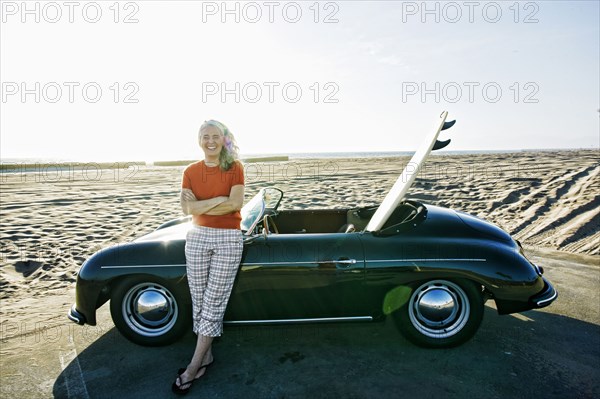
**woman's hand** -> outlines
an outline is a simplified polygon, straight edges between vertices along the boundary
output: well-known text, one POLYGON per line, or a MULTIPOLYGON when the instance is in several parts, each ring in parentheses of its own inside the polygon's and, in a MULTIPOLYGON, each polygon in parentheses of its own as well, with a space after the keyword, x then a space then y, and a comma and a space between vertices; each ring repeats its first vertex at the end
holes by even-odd
POLYGON ((183 213, 187 215, 196 215, 205 214, 212 209, 221 204, 227 201, 230 198, 226 196, 221 196, 212 198, 205 200, 198 200, 195 196, 192 190, 188 189, 182 189, 180 195, 180 202, 183 213))
POLYGON ((243 205, 244 195, 244 185, 236 185, 231 188, 229 197, 223 197, 228 199, 222 203, 206 212, 207 215, 223 215, 232 213, 241 210, 243 205))

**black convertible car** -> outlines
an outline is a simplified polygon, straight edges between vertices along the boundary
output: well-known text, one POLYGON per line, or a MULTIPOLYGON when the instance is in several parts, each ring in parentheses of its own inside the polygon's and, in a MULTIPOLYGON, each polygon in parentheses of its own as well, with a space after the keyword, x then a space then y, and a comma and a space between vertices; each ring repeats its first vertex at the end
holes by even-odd
MULTIPOLYGON (((494 300, 500 315, 548 306, 557 298, 557 292, 542 275, 544 270, 527 259, 519 242, 494 225, 464 213, 405 199, 405 195, 430 151, 449 144, 436 139, 441 131, 452 126, 444 112, 435 130, 412 159, 411 171, 405 170, 380 206, 373 208, 296 210, 279 210, 284 192, 275 188, 262 189, 242 210, 242 229, 245 235, 244 253, 225 317, 225 324, 258 324, 381 320, 390 314, 404 335, 415 344, 430 347, 449 347, 459 345, 472 337, 480 326, 486 299, 494 300)), ((191 226, 188 217, 172 221, 131 242, 99 251, 83 264, 77 278, 76 301, 69 313, 69 318, 80 324, 96 325, 96 310, 109 300, 112 318, 119 331, 133 342, 144 345, 163 345, 175 341, 191 328, 191 300, 187 283, 184 250, 186 232, 191 226)))

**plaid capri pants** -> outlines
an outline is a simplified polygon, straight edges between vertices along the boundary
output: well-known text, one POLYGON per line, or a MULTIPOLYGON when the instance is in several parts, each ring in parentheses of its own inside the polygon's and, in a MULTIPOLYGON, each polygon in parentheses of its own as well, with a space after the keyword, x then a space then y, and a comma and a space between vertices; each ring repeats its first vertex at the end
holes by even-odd
POLYGON ((187 276, 193 305, 193 331, 204 336, 215 337, 222 335, 223 321, 224 315, 241 259, 243 248, 243 238, 240 230, 195 226, 187 232, 185 249, 187 276))

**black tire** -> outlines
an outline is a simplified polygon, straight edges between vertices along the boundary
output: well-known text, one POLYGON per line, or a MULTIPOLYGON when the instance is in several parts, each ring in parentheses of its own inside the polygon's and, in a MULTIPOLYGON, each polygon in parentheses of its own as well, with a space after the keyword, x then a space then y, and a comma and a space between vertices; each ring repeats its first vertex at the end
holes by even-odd
POLYGON ((477 331, 483 318, 484 308, 484 299, 480 286, 470 281, 461 279, 450 280, 442 279, 437 279, 415 284, 408 300, 394 315, 394 319, 398 328, 407 339, 418 346, 433 348, 446 348, 458 346, 472 338, 477 331))
POLYGON ((111 294, 110 309, 113 322, 122 335, 134 343, 145 346, 160 346, 169 344, 177 340, 189 330, 191 319, 191 305, 185 295, 177 291, 172 285, 161 279, 150 276, 133 276, 120 281, 111 294))

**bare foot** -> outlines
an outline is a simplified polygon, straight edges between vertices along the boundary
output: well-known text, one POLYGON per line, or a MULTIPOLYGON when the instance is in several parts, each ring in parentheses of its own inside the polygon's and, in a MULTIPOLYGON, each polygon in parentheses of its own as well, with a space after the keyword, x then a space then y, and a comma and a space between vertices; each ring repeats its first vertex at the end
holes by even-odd
MULTIPOLYGON (((211 356, 210 360, 204 363, 198 368, 195 377, 194 375, 194 380, 195 380, 201 377, 205 374, 208 367, 212 364, 214 360, 215 359, 211 356)), ((184 381, 188 381, 190 380, 189 375, 190 377, 190 366, 189 364, 187 368, 185 371, 181 376, 181 380, 184 381)))

